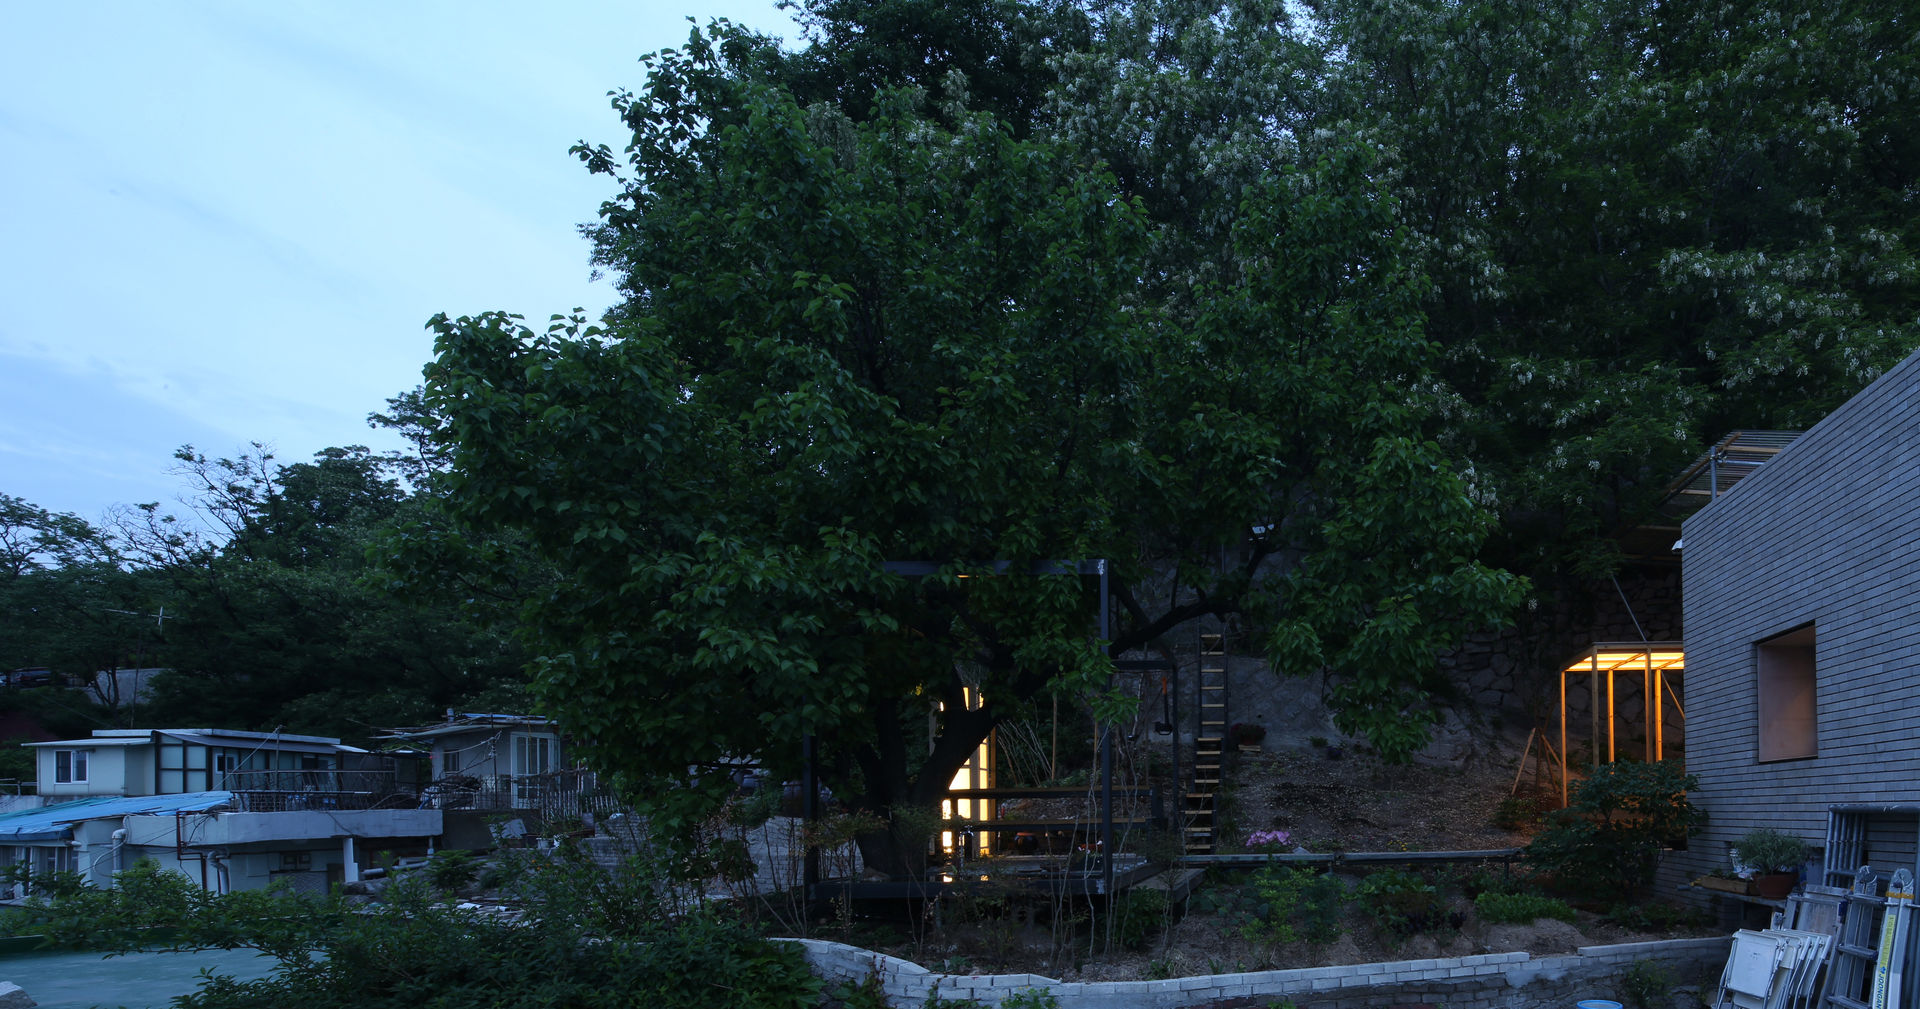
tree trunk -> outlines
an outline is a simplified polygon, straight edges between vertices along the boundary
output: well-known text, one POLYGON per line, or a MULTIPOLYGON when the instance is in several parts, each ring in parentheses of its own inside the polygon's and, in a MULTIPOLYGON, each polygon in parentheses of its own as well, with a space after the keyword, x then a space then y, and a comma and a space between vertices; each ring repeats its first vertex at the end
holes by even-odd
POLYGON ((876 711, 876 718, 889 729, 881 733, 878 745, 858 755, 868 784, 861 798, 862 808, 887 822, 887 829, 862 833, 855 838, 867 870, 885 873, 890 880, 921 880, 927 866, 928 841, 939 829, 939 804, 957 771, 987 738, 998 719, 991 703, 973 711, 951 705, 940 715, 941 731, 916 777, 906 777, 905 736, 897 730, 897 711, 876 711))

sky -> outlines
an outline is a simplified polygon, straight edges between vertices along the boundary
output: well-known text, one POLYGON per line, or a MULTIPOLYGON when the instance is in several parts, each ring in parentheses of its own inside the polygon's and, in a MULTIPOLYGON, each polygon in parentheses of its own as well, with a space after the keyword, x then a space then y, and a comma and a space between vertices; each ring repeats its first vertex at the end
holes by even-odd
POLYGON ((608 281, 590 282, 589 247, 576 231, 614 191, 567 154, 573 142, 625 144, 606 92, 643 86, 642 54, 686 41, 690 16, 727 18, 793 41, 798 32, 771 0, 646 0, 636 2, 178 2, 0 4, 0 492, 96 521, 116 506, 176 500, 187 488, 170 470, 183 444, 217 458, 263 442, 281 462, 305 461, 325 446, 401 447, 365 422, 391 396, 416 386, 433 350, 428 318, 503 309, 539 321, 580 307, 595 315, 616 298, 608 281))

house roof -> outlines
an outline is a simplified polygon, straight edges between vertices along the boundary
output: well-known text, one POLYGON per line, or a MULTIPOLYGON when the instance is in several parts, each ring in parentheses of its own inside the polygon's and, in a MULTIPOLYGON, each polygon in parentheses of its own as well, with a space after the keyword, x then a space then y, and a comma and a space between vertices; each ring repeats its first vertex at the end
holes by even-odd
POLYGON ((416 740, 476 731, 484 731, 503 728, 537 728, 558 732, 557 726, 552 720, 541 716, 514 714, 482 713, 456 713, 449 711, 447 720, 437 725, 414 727, 397 727, 377 738, 405 740, 416 740))
POLYGON ((89 738, 23 743, 28 747, 91 748, 150 745, 156 736, 193 744, 243 749, 263 749, 283 752, 306 753, 358 753, 367 751, 341 743, 335 738, 292 734, 201 728, 179 729, 97 730, 89 738))
POLYGON ((207 811, 232 804, 233 795, 229 790, 147 796, 125 796, 91 797, 33 809, 0 814, 0 843, 20 843, 67 840, 72 837, 71 824, 88 820, 144 814, 164 814, 207 811))

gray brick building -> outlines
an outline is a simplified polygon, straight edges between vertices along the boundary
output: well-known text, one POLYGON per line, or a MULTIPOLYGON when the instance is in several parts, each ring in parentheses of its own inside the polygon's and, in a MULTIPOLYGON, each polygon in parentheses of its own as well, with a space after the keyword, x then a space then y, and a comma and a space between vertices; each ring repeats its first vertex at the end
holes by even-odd
MULTIPOLYGON (((1753 827, 1773 827, 1799 836, 1817 848, 1823 844, 1830 803, 1920 803, 1920 353, 1892 369, 1683 526, 1683 575, 1689 768, 1702 782, 1695 800, 1711 817, 1705 833, 1670 862, 1665 882, 1674 885, 1725 862, 1729 845, 1753 827)), ((1913 865, 1913 819, 1888 816, 1870 834, 1868 860, 1877 866, 1913 865)))

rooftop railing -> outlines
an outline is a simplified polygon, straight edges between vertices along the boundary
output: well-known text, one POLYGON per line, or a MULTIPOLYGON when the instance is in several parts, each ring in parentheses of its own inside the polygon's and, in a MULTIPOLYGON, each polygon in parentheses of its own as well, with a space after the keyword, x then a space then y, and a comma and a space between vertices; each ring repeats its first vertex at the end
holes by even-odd
POLYGON ((225 772, 221 777, 224 788, 234 793, 236 812, 278 812, 300 810, 358 810, 392 808, 418 808, 421 804, 420 796, 412 789, 401 786, 392 770, 350 770, 309 769, 305 770, 250 770, 225 772))

